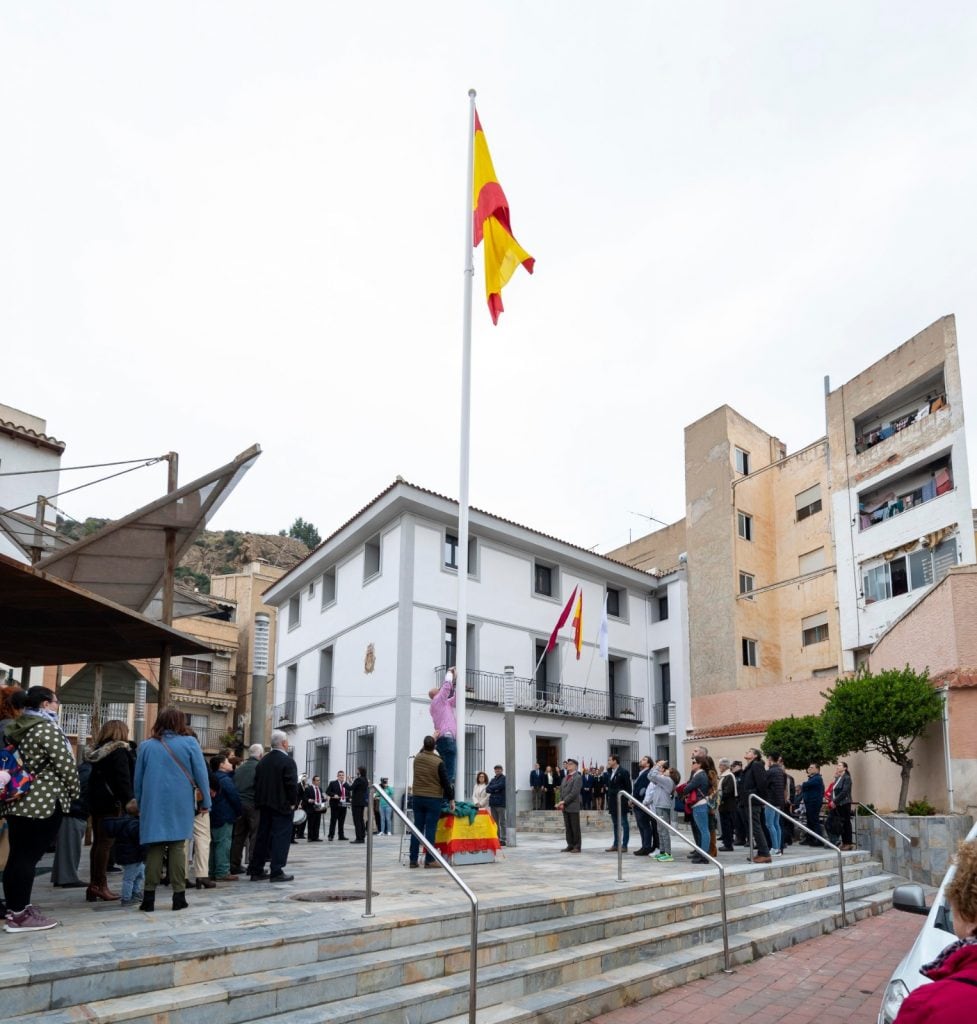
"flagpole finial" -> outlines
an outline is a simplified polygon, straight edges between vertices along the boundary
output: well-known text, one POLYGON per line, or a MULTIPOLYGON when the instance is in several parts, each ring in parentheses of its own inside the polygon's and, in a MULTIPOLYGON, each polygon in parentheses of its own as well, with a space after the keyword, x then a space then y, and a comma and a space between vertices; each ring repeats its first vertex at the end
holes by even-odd
POLYGON ((474 88, 470 88, 468 92, 469 97, 473 100, 476 96, 476 91, 474 88))

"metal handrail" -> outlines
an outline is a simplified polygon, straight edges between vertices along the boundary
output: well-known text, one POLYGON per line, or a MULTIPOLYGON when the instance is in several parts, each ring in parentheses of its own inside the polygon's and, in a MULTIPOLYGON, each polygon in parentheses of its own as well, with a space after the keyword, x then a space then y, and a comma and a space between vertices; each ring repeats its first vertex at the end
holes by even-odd
POLYGON ((723 973, 735 973, 730 966, 730 960, 725 879, 725 866, 706 852, 702 850, 688 837, 626 791, 622 790, 617 793, 619 833, 617 837, 618 859, 618 881, 623 883, 623 841, 622 800, 626 799, 637 808, 662 825, 697 853, 702 855, 719 870, 720 888, 720 902, 724 956, 724 964, 723 973))
MULTIPOLYGON (((423 847, 448 874, 471 901, 471 932, 468 1024, 475 1024, 476 1020, 477 944, 478 914, 478 900, 475 894, 416 826, 395 804, 378 784, 371 783, 373 791, 391 807, 394 814, 400 818, 405 828, 416 836, 423 847)), ((366 903, 363 918, 372 918, 373 832, 373 828, 367 828, 366 870, 366 903)))
POLYGON ((834 850, 838 857, 839 884, 842 919, 842 927, 847 927, 848 923, 846 909, 843 868, 843 860, 842 851, 823 836, 806 827, 790 815, 764 800, 755 793, 750 793, 748 798, 749 842, 750 858, 753 858, 754 836, 752 809, 752 802, 755 801, 772 810, 777 814, 791 821, 795 828, 799 828, 808 835, 813 837, 834 850))
MULTIPOLYGON (((416 755, 410 754, 406 761, 406 768, 404 788, 404 811, 406 812, 408 808, 408 790, 410 787, 410 781, 412 777, 411 764, 416 755)), ((401 836, 398 857, 398 862, 403 862, 404 844, 407 838, 407 831, 405 830, 401 836)))
MULTIPOLYGON (((912 838, 904 833, 889 822, 871 808, 859 802, 855 804, 856 808, 860 807, 867 811, 884 825, 898 835, 912 846, 912 838)), ((913 868, 911 856, 908 862, 908 870, 907 875, 912 881, 913 875, 913 868)), ((855 821, 854 827, 855 837, 857 841, 858 829, 857 820, 858 816, 857 812, 853 817, 855 821)))

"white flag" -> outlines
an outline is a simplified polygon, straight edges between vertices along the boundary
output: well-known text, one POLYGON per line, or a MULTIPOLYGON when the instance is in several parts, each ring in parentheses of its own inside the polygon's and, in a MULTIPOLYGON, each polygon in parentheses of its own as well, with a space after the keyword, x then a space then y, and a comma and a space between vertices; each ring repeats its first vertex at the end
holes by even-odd
POLYGON ((606 593, 603 605, 602 616, 598 636, 598 640, 599 654, 604 661, 608 660, 608 628, 607 607, 608 597, 606 593))

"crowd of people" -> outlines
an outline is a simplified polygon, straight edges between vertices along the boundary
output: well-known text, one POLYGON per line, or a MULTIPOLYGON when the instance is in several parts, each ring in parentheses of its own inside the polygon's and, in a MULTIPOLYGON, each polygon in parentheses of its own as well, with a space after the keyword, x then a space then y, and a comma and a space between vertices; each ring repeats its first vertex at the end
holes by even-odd
MULTIPOLYGON (((113 719, 101 725, 89 746, 77 757, 59 722, 59 699, 48 687, 0 687, 0 748, 15 752, 24 788, 3 803, 0 819, 0 871, 4 877, 0 916, 7 932, 48 930, 59 924, 32 903, 36 869, 44 853, 54 848, 51 882, 56 888, 84 888, 87 902, 115 902, 154 913, 158 887, 170 887, 174 912, 187 908, 187 888, 206 889, 247 876, 253 881, 286 882, 294 877, 286 872, 289 847, 307 832, 309 842, 317 842, 324 813, 329 812, 329 840, 345 840, 345 818, 349 807, 357 842, 365 842, 370 789, 365 766, 350 785, 342 772, 323 789, 317 776, 299 781, 285 732, 272 732, 270 750, 255 743, 240 758, 227 748, 207 760, 182 711, 171 707, 160 710, 147 740, 136 746, 124 721, 113 719), (87 883, 78 876, 86 835, 90 841, 87 883), (119 892, 110 888, 109 873, 121 871, 119 892), (300 830, 295 827, 296 816, 304 819, 300 830)), ((376 832, 392 835, 391 808, 373 798, 376 832)), ((385 778, 380 783, 389 797, 394 793, 385 778)))

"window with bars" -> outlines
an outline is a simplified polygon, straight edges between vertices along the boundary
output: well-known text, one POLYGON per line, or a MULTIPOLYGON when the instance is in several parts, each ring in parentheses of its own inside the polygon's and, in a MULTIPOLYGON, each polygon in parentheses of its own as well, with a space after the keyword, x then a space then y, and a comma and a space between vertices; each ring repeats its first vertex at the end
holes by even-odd
POLYGON ((468 799, 474 787, 476 774, 480 771, 485 771, 490 773, 485 763, 485 727, 481 725, 467 725, 465 736, 465 770, 463 792, 461 788, 456 788, 456 799, 468 799))
POLYGON ((375 726, 363 726, 358 728, 347 731, 346 760, 346 775, 349 780, 356 779, 359 766, 365 766, 367 770, 367 778, 372 781, 374 777, 375 747, 375 726))
POLYGON ((621 767, 630 772, 633 779, 638 774, 638 745, 637 741, 608 740, 608 755, 615 755, 618 759, 621 767))
POLYGON ((323 789, 329 780, 329 737, 316 737, 307 741, 306 750, 305 771, 310 782, 314 775, 318 775, 323 789))

